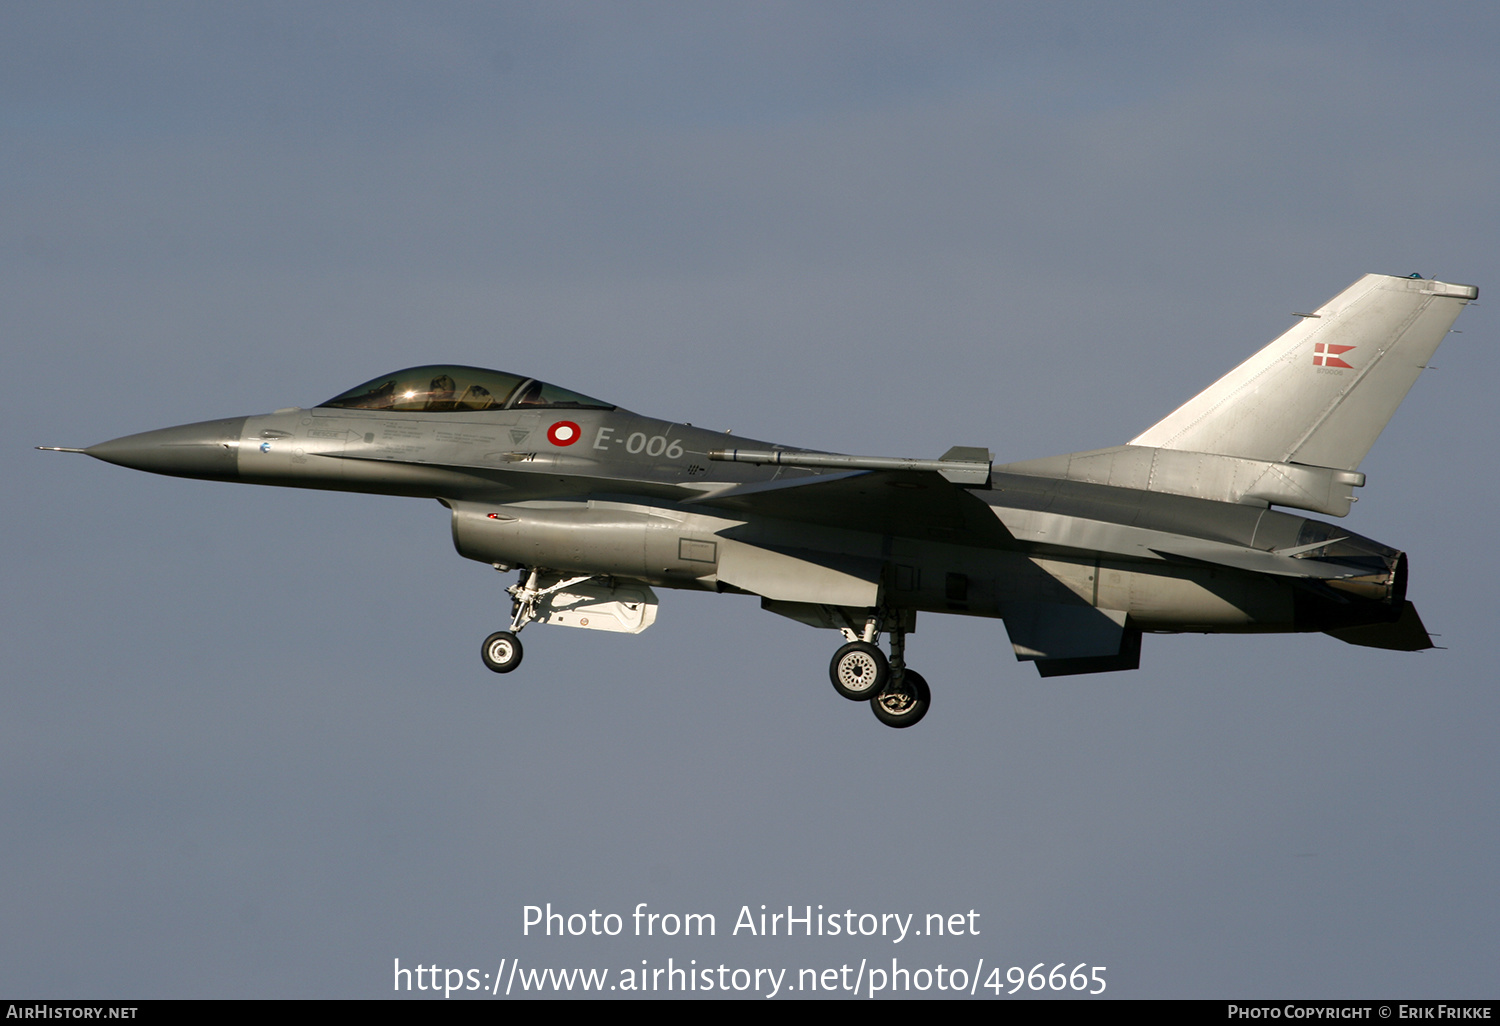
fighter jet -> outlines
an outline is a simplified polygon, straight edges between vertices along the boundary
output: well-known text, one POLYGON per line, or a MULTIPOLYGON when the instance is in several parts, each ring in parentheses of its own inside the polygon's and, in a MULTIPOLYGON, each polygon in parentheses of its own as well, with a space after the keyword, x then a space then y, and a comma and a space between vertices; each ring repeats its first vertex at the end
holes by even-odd
POLYGON ((930 686, 904 659, 919 612, 1001 618, 1018 660, 1032 662, 1043 677, 1137 669, 1144 634, 1322 632, 1351 644, 1415 652, 1433 644, 1407 594, 1406 554, 1337 525, 1283 509, 1345 517, 1365 480, 1360 463, 1477 287, 1424 278, 1365 275, 1175 411, 1123 445, 1000 466, 986 448, 955 446, 936 459, 844 455, 755 441, 652 417, 521 374, 457 365, 424 365, 381 375, 315 406, 165 428, 69 451, 139 470, 180 477, 433 498, 449 510, 458 554, 512 573, 510 622, 482 642, 484 666, 503 675, 521 666, 523 629, 534 623, 637 634, 656 621, 659 588, 756 595, 765 610, 843 635, 829 667, 834 690, 898 729, 918 723, 930 708, 930 686))

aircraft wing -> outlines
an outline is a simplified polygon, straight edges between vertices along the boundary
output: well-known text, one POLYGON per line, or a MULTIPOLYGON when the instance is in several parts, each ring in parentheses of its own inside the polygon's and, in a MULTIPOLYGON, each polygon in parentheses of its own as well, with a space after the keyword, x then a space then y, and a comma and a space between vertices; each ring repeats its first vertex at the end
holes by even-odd
POLYGON ((684 504, 805 523, 990 548, 1014 548, 1016 542, 988 505, 966 490, 932 470, 863 470, 801 477, 744 485, 684 504))

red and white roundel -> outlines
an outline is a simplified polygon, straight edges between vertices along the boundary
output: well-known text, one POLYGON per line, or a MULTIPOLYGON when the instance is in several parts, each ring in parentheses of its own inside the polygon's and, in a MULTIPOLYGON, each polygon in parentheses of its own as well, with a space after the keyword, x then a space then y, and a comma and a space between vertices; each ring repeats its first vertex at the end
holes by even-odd
POLYGON ((547 431, 547 438, 553 444, 559 446, 567 446, 576 442, 581 435, 581 430, 578 424, 564 420, 553 424, 547 431))

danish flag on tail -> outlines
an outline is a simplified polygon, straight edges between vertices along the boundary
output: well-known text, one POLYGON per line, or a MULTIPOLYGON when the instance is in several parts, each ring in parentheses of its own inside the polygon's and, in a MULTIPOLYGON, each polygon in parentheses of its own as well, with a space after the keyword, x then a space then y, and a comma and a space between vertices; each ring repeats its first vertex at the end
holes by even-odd
POLYGON ((1346 369, 1353 369, 1352 365, 1339 358, 1345 353, 1357 347, 1352 345, 1343 345, 1315 343, 1313 360, 1314 366, 1322 366, 1346 369))

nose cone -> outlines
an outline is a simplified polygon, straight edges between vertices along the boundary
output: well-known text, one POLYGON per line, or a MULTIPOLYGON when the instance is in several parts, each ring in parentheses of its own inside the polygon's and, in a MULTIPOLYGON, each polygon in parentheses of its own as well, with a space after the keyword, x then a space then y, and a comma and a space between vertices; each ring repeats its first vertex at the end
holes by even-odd
POLYGON ((174 476, 234 481, 239 479, 237 459, 239 443, 247 417, 240 417, 172 427, 123 437, 97 444, 84 450, 89 455, 104 461, 133 469, 174 476))

